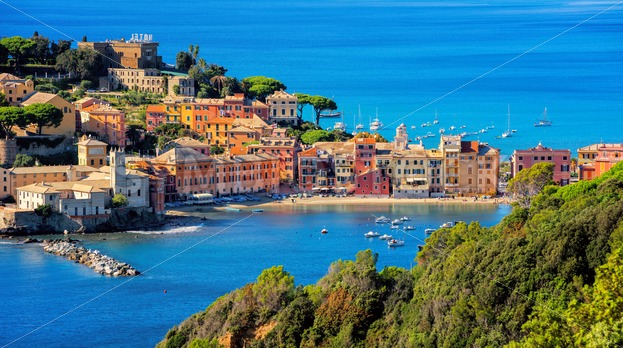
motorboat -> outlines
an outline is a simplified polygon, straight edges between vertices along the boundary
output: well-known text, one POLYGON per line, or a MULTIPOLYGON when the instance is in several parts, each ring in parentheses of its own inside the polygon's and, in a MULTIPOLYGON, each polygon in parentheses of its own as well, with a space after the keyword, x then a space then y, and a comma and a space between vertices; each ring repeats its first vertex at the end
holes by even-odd
POLYGON ((390 223, 391 221, 391 219, 384 216, 381 216, 375 219, 375 223, 390 223))
POLYGON ((325 228, 324 227, 321 231, 321 234, 327 234, 328 232, 329 231, 325 228))
POLYGON ((411 219, 410 218, 405 216, 405 217, 400 218, 400 220, 405 221, 410 221, 411 219))
POLYGON ((370 129, 371 131, 375 131, 383 127, 383 123, 377 118, 375 118, 370 124, 370 129))
POLYGON ((371 231, 368 232, 363 235, 367 238, 373 238, 378 237, 381 235, 377 232, 371 231))
POLYGON ((383 235, 379 237, 379 239, 384 240, 390 240, 394 238, 392 236, 387 234, 383 234, 383 235))
POLYGON ((404 227, 404 230, 415 230, 416 228, 417 227, 410 225, 408 225, 404 227))
POLYGON ((451 221, 447 222, 441 225, 440 228, 450 228, 455 226, 455 223, 451 221))
POLYGON ((428 228, 426 229, 425 230, 425 234, 428 235, 429 235, 436 231, 436 229, 428 228))
POLYGON ((399 229, 399 226, 397 225, 393 225, 389 228, 392 229, 399 229))
POLYGON ((387 242, 387 243, 389 247, 397 247, 404 246, 405 242, 400 240, 392 239, 387 242))
POLYGON ((252 212, 255 213, 260 213, 265 211, 262 209, 253 209, 252 212))
POLYGON ((394 225, 398 225, 403 224, 403 221, 399 219, 396 219, 390 222, 392 223, 390 224, 394 225))

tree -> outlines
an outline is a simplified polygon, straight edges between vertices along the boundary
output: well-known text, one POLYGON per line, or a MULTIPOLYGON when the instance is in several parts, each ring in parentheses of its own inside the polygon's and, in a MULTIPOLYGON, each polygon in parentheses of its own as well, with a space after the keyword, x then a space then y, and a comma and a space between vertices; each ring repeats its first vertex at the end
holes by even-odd
POLYGON ((529 209, 532 197, 541 192, 546 185, 554 184, 552 179, 554 166, 552 163, 546 163, 544 162, 533 165, 532 167, 523 169, 510 180, 507 188, 508 192, 512 193, 521 207, 529 209))
POLYGON ((38 130, 38 134, 41 134, 43 127, 58 127, 63 120, 63 112, 51 104, 38 103, 34 103, 25 107, 24 110, 26 114, 27 123, 36 125, 38 130))
POLYGON ((33 36, 30 40, 32 40, 35 44, 31 50, 34 63, 44 64, 48 64, 48 63, 52 57, 52 52, 50 48, 50 41, 47 37, 39 36, 36 31, 33 36))
POLYGON ((180 93, 180 86, 178 85, 173 85, 173 87, 172 88, 175 95, 179 95, 180 93))
POLYGON ((194 65, 192 56, 189 52, 180 51, 176 56, 176 69, 180 70, 187 71, 194 65))
POLYGON ((0 107, 0 135, 5 137, 5 139, 12 139, 14 135, 11 129, 15 126, 24 127, 27 123, 27 119, 25 111, 23 108, 12 106, 6 106, 4 107, 0 107))
POLYGON ((372 138, 376 139, 376 142, 381 143, 385 143, 389 142, 388 140, 378 133, 360 132, 353 137, 356 138, 372 138))
POLYGON ((325 130, 313 130, 305 133, 301 135, 301 140, 304 144, 311 145, 317 142, 324 141, 332 141, 332 137, 330 133, 325 130))
POLYGON ((4 93, 0 92, 0 107, 8 106, 10 105, 6 98, 6 95, 4 93))
POLYGON ((281 90, 285 90, 286 86, 282 83, 276 79, 263 76, 252 76, 242 79, 243 83, 245 83, 246 93, 247 97, 251 98, 255 98, 259 100, 264 101, 266 97, 276 91, 281 90))
POLYGON ((217 88, 219 95, 221 94, 221 91, 225 82, 227 81, 227 78, 225 76, 221 75, 216 75, 218 76, 215 76, 210 79, 210 83, 216 88, 217 88))
POLYGON ((133 145, 137 144, 141 139, 141 136, 144 131, 143 127, 139 125, 129 125, 127 128, 125 135, 129 142, 133 145))
POLYGON ((210 147, 210 154, 217 155, 223 154, 225 151, 226 150, 222 147, 217 145, 214 145, 210 147))
POLYGON ((23 57, 26 56, 35 45, 35 41, 18 36, 11 37, 7 37, 0 40, 0 44, 6 48, 10 55, 15 61, 15 68, 16 72, 19 72, 19 68, 23 57))
POLYGON ((297 108, 299 116, 302 120, 303 114, 303 109, 305 106, 310 104, 310 100, 311 96, 307 94, 299 93, 294 93, 294 96, 298 98, 297 104, 297 108))
POLYGON ((16 158, 13 164, 13 167, 31 167, 35 165, 35 159, 28 155, 19 153, 21 154, 16 154, 16 158))
POLYGON ((71 44, 73 40, 59 40, 58 43, 52 42, 51 45, 51 49, 54 60, 59 55, 71 49, 71 44))
POLYGON ((127 206, 129 203, 129 202, 128 198, 124 195, 120 193, 116 193, 112 199, 112 205, 114 208, 118 208, 127 206))
POLYGON ((337 104, 332 100, 328 98, 321 96, 311 96, 309 99, 309 104, 313 106, 316 117, 315 121, 318 126, 319 123, 320 115, 323 110, 337 110, 337 104))
POLYGON ((88 90, 92 89, 93 85, 93 83, 91 81, 87 80, 82 80, 80 84, 80 87, 86 90, 88 90))
POLYGON ((60 54, 56 59, 55 69, 59 71, 63 71, 78 75, 81 80, 89 80, 94 81, 100 76, 105 75, 105 71, 101 56, 95 51, 89 48, 80 48, 76 50, 68 50, 60 54))
POLYGON ((50 217, 52 214, 52 208, 49 204, 46 204, 39 206, 34 210, 37 216, 38 215, 44 217, 50 217))

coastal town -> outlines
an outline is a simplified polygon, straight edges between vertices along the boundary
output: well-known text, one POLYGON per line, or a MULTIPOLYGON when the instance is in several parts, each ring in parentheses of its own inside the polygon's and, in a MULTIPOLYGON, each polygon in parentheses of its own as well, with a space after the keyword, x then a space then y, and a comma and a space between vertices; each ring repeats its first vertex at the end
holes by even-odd
MULTIPOLYGON (((570 185, 572 177, 582 180, 598 177, 619 161, 623 152, 623 144, 588 144, 577 149, 578 159, 572 159, 571 149, 551 149, 540 143, 529 149, 516 149, 511 157, 508 172, 501 171, 500 151, 486 143, 464 139, 460 134, 441 133, 438 148, 428 148, 410 138, 406 124, 398 125, 390 142, 377 133, 357 132, 342 139, 305 144, 291 130, 303 124, 301 111, 305 103, 278 86, 264 92, 263 98, 233 91, 222 97, 199 97, 194 79, 183 73, 167 74, 157 50, 159 44, 148 37, 133 36, 130 40, 108 40, 104 42, 78 42, 79 50, 91 50, 105 57, 106 75, 98 77, 99 85, 72 103, 60 93, 44 92, 35 86, 33 79, 9 73, 0 73, 0 91, 7 106, 2 107, 0 122, 13 127, 5 128, 5 140, 0 141, 0 159, 3 164, 1 198, 6 202, 0 209, 7 222, 3 229, 32 228, 33 222, 19 216, 24 212, 62 215, 75 224, 61 223, 51 226, 56 232, 103 230, 116 208, 138 209, 161 217, 167 209, 178 204, 207 204, 219 202, 221 198, 257 194, 280 198, 282 194, 326 195, 407 199, 458 197, 491 198, 503 193, 504 183, 522 170, 544 162, 554 164, 553 180, 560 186, 570 185), (160 101, 145 105, 144 124, 126 124, 127 115, 104 97, 121 94, 129 91, 161 95, 160 101), (49 123, 10 124, 10 115, 43 104, 59 109, 60 120, 49 123), (168 127, 176 132, 151 151, 125 153, 130 147, 168 127), (23 157, 73 153, 77 154, 75 163, 22 163, 23 157)), ((220 88, 222 81, 213 77, 214 85, 220 88)))

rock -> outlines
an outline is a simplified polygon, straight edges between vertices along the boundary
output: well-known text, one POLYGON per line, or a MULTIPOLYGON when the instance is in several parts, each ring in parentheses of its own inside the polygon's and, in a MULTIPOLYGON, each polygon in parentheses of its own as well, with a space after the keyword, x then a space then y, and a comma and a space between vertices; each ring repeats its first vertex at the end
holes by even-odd
POLYGON ((38 243, 42 242, 36 239, 30 238, 28 238, 22 241, 23 244, 38 243))

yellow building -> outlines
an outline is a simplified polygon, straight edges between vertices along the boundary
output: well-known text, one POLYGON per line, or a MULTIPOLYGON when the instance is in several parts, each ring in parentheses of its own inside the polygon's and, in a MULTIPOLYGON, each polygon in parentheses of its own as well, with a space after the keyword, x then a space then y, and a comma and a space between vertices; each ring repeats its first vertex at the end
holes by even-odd
POLYGON ((106 156, 107 158, 106 152, 107 144, 103 142, 83 136, 80 142, 77 143, 78 151, 78 157, 79 165, 91 166, 97 168, 107 165, 106 156))
POLYGON ((136 69, 114 68, 108 68, 108 77, 100 79, 100 87, 104 87, 110 90, 122 89, 133 90, 150 93, 164 94, 172 96, 178 95, 179 96, 194 97, 195 93, 194 79, 187 76, 165 76, 157 69, 136 69), (178 93, 175 93, 175 86, 179 87, 178 93))
MULTIPOLYGON (((63 135, 67 137, 72 137, 76 130, 76 116, 75 107, 69 102, 55 94, 39 92, 35 92, 27 97, 21 104, 21 106, 28 106, 37 103, 50 104, 61 110, 63 113, 63 119, 61 123, 58 127, 43 127, 42 134, 53 135, 63 135)), ((29 126, 26 130, 36 133, 37 131, 37 126, 29 126)))
POLYGON ((104 42, 78 42, 78 48, 89 48, 98 52, 104 56, 103 62, 107 68, 131 68, 135 69, 152 68, 160 68, 162 64, 162 57, 157 55, 158 42, 151 41, 151 35, 139 34, 135 34, 127 41, 123 38, 120 40, 108 40, 104 42))
POLYGON ((85 177, 89 174, 99 170, 96 168, 84 165, 65 165, 61 166, 50 166, 24 167, 9 168, 7 178, 9 182, 10 194, 16 197, 18 187, 30 185, 39 182, 54 182, 73 181, 81 179, 85 177))
POLYGON ((25 98, 25 97, 34 92, 34 82, 30 80, 25 80, 11 74, 3 73, 0 76, 0 92, 5 94, 6 99, 10 105, 15 106, 19 105, 25 98))
POLYGON ((274 123, 284 122, 291 125, 298 125, 299 121, 297 113, 298 98, 282 90, 276 91, 273 94, 266 97, 266 103, 269 107, 269 122, 274 123))

